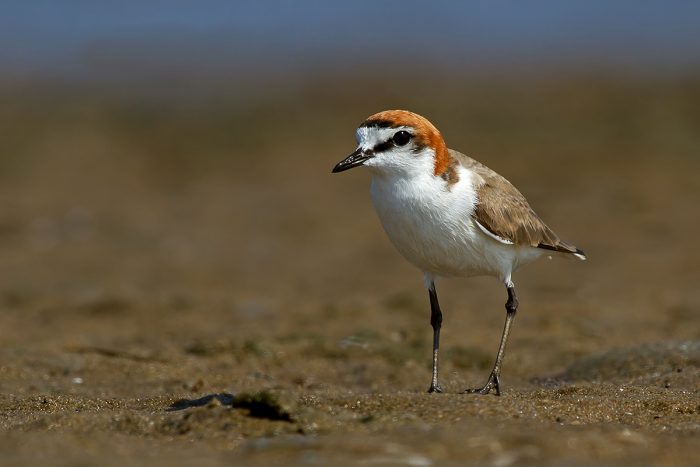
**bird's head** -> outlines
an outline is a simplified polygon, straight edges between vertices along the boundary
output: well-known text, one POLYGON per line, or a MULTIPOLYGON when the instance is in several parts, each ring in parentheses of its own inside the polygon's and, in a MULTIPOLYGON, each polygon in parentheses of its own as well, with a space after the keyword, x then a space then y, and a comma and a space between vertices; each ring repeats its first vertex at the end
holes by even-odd
POLYGON ((437 128, 425 118, 415 113, 403 110, 389 110, 374 114, 365 120, 358 128, 356 134, 358 145, 355 151, 335 166, 331 172, 340 172, 363 165, 379 175, 391 175, 411 177, 429 174, 440 176, 450 167, 451 159, 444 140, 437 128))

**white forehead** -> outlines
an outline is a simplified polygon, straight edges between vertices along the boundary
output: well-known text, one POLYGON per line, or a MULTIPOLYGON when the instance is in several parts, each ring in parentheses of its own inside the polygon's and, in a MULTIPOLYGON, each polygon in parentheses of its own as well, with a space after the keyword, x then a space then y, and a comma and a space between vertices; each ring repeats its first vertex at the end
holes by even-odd
POLYGON ((364 149, 371 149, 380 144, 390 140, 396 132, 403 130, 412 132, 412 128, 407 126, 403 126, 388 128, 383 128, 375 126, 371 126, 367 127, 359 127, 356 132, 356 139, 358 146, 364 149))

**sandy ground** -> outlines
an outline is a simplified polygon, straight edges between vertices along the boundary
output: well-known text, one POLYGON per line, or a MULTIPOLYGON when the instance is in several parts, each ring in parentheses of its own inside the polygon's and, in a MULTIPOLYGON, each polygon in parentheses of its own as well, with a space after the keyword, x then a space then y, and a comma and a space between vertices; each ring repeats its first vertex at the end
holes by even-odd
POLYGON ((403 102, 399 90, 369 100, 314 85, 280 102, 194 99, 176 104, 12 89, 3 90, 0 180, 0 459, 1 465, 185 465, 271 464, 464 465, 700 465, 700 254, 697 248, 700 156, 700 86, 693 83, 588 83, 512 85, 479 83, 457 94, 434 95, 430 107, 419 96, 403 102), (331 176, 330 167, 353 149, 353 127, 375 110, 400 106, 422 111, 441 127, 450 146, 477 157, 512 180, 560 235, 586 250, 590 261, 543 260, 515 276, 521 304, 505 359, 502 397, 459 394, 462 389, 484 383, 495 355, 504 317, 505 292, 495 279, 446 280, 438 284, 444 314, 441 379, 447 393, 429 395, 431 333, 428 302, 419 274, 393 250, 376 220, 367 195, 368 174, 357 171, 331 176))

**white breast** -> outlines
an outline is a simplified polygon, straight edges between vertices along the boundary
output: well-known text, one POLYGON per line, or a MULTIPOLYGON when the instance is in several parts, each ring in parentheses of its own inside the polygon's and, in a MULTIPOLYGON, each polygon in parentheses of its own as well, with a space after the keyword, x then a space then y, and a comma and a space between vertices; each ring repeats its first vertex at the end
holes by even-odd
POLYGON ((493 275, 509 282, 511 273, 518 265, 538 257, 540 253, 531 248, 520 248, 502 243, 484 234, 472 219, 477 199, 472 174, 467 168, 458 167, 459 182, 449 187, 443 179, 430 173, 416 177, 393 177, 389 175, 375 175, 372 180, 370 191, 372 201, 385 231, 394 245, 405 258, 426 273, 437 276, 462 276, 493 275))

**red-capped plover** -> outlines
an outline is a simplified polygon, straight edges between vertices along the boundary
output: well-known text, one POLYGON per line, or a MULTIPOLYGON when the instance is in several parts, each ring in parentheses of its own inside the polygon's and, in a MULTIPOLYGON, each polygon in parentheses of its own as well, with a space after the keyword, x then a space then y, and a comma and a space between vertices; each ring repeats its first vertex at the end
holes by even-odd
POLYGON ((574 246, 561 240, 535 213, 523 195, 506 179, 477 161, 447 147, 438 129, 422 116, 403 110, 389 110, 372 115, 359 126, 356 133, 358 148, 333 168, 334 173, 361 166, 367 167, 372 173, 370 195, 383 227, 391 241, 403 256, 423 272, 430 299, 433 336, 432 379, 428 392, 442 392, 438 379, 438 352, 442 316, 435 286, 436 277, 465 277, 487 275, 498 277, 507 288, 506 319, 493 370, 482 388, 464 390, 469 393, 487 394, 493 390, 500 396, 500 374, 506 343, 518 305, 511 274, 520 267, 541 257, 556 254, 586 260, 584 253, 574 246))

